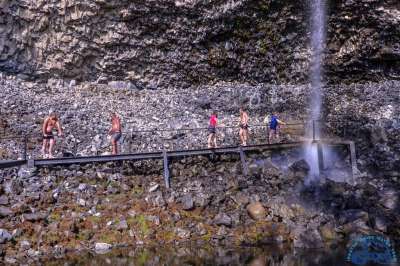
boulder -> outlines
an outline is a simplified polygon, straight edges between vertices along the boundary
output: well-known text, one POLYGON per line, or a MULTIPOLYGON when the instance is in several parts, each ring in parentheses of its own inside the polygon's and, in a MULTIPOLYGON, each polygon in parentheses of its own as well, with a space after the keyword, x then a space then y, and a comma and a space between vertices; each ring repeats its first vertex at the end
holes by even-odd
POLYGON ((266 210, 260 202, 253 202, 255 203, 250 203, 246 208, 251 218, 252 218, 255 220, 261 220, 265 218, 267 213, 266 210))
POLYGON ((2 244, 6 242, 11 240, 12 239, 12 235, 6 230, 4 229, 0 229, 0 244, 2 244))
POLYGON ((337 233, 336 234, 335 227, 330 223, 328 223, 319 227, 319 231, 324 241, 329 241, 334 240, 338 238, 337 233))
POLYGON ((188 194, 182 197, 182 206, 183 210, 192 210, 194 207, 194 202, 193 197, 189 194, 188 194))
POLYGON ((5 218, 3 217, 8 217, 13 215, 13 212, 10 208, 6 207, 0 206, 0 217, 5 218))
POLYGON ((111 249, 112 247, 112 245, 111 244, 98 242, 99 243, 95 243, 95 247, 94 248, 96 252, 101 252, 99 253, 105 252, 111 249))
POLYGON ((289 167, 289 171, 296 177, 303 178, 307 176, 310 170, 310 167, 306 160, 302 159, 302 160, 297 161, 290 165, 289 167))
POLYGON ((129 229, 129 227, 126 220, 124 219, 120 221, 116 224, 115 229, 121 231, 129 229))
POLYGON ((293 244, 295 248, 312 249, 316 249, 323 248, 324 246, 324 242, 323 244, 322 238, 318 230, 314 229, 308 229, 294 237, 294 239, 293 244))
POLYGON ((37 212, 35 213, 26 213, 22 215, 24 220, 25 220, 29 221, 34 222, 46 219, 47 215, 46 213, 42 212, 37 212))
POLYGON ((214 218, 214 224, 218 225, 219 226, 223 225, 229 227, 232 225, 232 220, 230 216, 224 213, 218 213, 214 218))

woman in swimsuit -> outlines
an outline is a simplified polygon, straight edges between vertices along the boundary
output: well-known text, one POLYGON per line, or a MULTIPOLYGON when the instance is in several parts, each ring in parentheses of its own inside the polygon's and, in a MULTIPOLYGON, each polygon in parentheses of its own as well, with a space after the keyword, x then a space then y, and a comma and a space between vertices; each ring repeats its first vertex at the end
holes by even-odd
POLYGON ((216 135, 217 117, 218 117, 216 112, 213 112, 210 118, 208 130, 209 134, 208 139, 208 148, 217 148, 216 135))
POLYGON ((247 145, 248 135, 248 122, 249 118, 247 113, 244 107, 241 107, 240 110, 240 125, 239 134, 242 146, 246 146, 247 145))

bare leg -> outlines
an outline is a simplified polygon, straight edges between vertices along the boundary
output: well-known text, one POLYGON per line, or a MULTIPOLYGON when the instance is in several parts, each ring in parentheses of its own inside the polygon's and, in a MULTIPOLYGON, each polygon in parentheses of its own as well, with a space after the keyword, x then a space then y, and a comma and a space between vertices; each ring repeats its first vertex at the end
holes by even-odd
POLYGON ((48 141, 47 139, 43 139, 42 149, 41 150, 43 158, 45 158, 47 154, 46 150, 48 145, 48 141))
POLYGON ((243 130, 243 145, 246 146, 247 145, 248 135, 248 129, 244 129, 246 130, 243 130))
POLYGON ((215 134, 214 132, 213 137, 214 148, 217 148, 217 143, 216 132, 215 134))
POLYGON ((244 134, 242 133, 244 133, 242 128, 239 129, 240 142, 241 140, 241 145, 245 145, 245 143, 244 134))
POLYGON ((270 129, 269 136, 269 143, 272 143, 272 140, 275 138, 276 130, 270 129))
POLYGON ((112 153, 112 155, 115 155, 116 153, 116 141, 115 143, 114 139, 111 139, 112 153))
POLYGON ((208 148, 212 148, 212 138, 213 134, 209 134, 208 139, 208 148))
POLYGON ((276 130, 276 137, 278 141, 279 143, 280 141, 280 133, 279 135, 280 131, 280 127, 278 126, 276 130))
POLYGON ((114 141, 114 153, 112 154, 117 155, 118 153, 118 145, 117 141, 114 141))
POLYGON ((49 142, 49 158, 53 158, 53 148, 55 144, 55 139, 50 139, 49 142))

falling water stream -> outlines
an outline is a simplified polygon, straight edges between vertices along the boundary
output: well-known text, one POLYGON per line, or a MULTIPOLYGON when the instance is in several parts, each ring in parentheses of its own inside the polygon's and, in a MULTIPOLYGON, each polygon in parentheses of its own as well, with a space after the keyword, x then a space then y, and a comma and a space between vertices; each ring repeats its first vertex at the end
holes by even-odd
MULTIPOLYGON (((311 17, 310 21, 311 35, 311 53, 310 74, 310 78, 312 89, 310 103, 310 108, 311 110, 309 116, 310 120, 319 120, 321 111, 322 99, 322 90, 323 82, 322 71, 323 54, 325 45, 326 25, 326 0, 311 0, 311 17)), ((317 149, 317 144, 310 144, 305 147, 305 156, 307 161, 310 166, 310 172, 309 177, 306 183, 309 183, 318 180, 319 176, 317 149)), ((315 123, 315 138, 320 139, 321 132, 319 123, 315 123)), ((313 134, 313 126, 311 122, 306 133, 308 138, 312 140, 313 134)))

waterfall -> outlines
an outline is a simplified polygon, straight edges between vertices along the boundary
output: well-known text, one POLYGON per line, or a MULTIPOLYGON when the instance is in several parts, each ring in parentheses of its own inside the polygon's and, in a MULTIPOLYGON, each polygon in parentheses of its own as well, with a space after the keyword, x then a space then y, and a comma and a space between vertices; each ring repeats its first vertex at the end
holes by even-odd
MULTIPOLYGON (((311 50, 310 75, 312 93, 311 91, 310 107, 311 111, 309 115, 310 120, 319 120, 320 118, 322 99, 323 74, 322 68, 324 47, 325 49, 326 21, 326 0, 311 0, 311 16, 310 20, 311 38, 311 44, 310 42, 311 50)), ((306 183, 318 180, 319 174, 318 164, 317 145, 315 144, 308 144, 305 148, 305 157, 310 166, 310 172, 309 177, 306 183)), ((321 133, 319 123, 315 123, 315 138, 319 139, 321 133)), ((313 126, 311 122, 307 129, 307 137, 311 139, 313 136, 313 126)))

